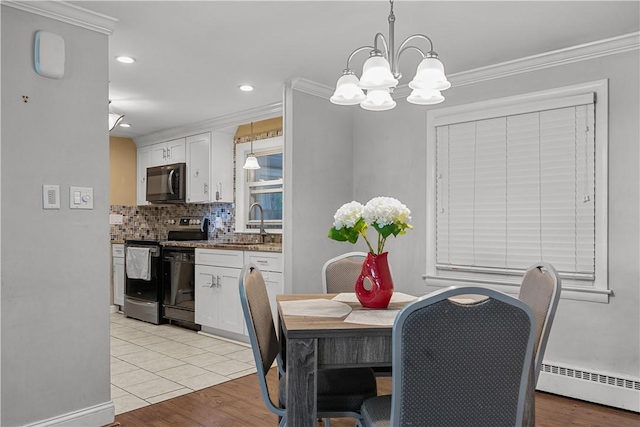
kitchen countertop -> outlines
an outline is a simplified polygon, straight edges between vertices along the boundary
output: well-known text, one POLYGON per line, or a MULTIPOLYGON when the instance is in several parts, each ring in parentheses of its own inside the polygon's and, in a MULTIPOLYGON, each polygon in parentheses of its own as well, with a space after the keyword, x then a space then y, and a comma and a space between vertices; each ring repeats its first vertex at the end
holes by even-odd
POLYGON ((196 240, 192 241, 164 241, 160 242, 162 246, 199 248, 208 249, 219 249, 234 250, 253 251, 276 252, 282 252, 282 247, 281 243, 233 243, 215 242, 209 241, 196 240))

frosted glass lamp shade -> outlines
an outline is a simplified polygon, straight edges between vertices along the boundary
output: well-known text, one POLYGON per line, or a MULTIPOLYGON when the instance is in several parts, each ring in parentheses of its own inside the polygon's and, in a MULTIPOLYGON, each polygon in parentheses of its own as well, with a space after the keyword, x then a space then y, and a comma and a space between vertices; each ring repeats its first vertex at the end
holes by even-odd
POLYGON ((392 109, 396 106, 396 103, 391 97, 388 89, 374 89, 368 90, 366 99, 360 104, 362 108, 372 111, 384 111, 392 109))
POLYGON ((248 156, 243 167, 243 169, 247 169, 251 170, 260 169, 260 165, 259 165, 256 157, 251 154, 252 155, 248 156))
POLYGON ((444 101, 445 99, 438 90, 426 90, 414 89, 410 95, 407 99, 407 101, 413 104, 422 105, 432 105, 440 103, 444 101))
POLYGON ((389 62, 383 56, 371 56, 365 63, 363 67, 363 73, 359 85, 361 89, 380 89, 394 87, 398 84, 398 80, 394 78, 390 70, 389 62))
POLYGON ((359 81, 357 77, 353 74, 343 74, 338 81, 336 85, 336 89, 333 96, 329 99, 332 103, 340 105, 355 105, 365 100, 366 96, 362 90, 358 85, 359 81))
POLYGON ((108 116, 109 125, 108 123, 109 129, 108 127, 109 131, 113 130, 122 120, 124 117, 124 115, 120 115, 112 112, 109 112, 109 118, 108 116))
POLYGON ((411 89, 432 90, 445 90, 451 87, 451 83, 447 79, 444 72, 444 67, 441 61, 435 57, 427 57, 422 60, 417 69, 416 75, 412 81, 408 85, 411 89))

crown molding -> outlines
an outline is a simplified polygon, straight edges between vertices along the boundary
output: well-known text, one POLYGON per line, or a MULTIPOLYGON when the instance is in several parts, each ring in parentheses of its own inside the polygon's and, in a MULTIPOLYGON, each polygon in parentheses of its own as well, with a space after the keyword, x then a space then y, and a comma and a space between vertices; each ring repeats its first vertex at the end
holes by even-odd
POLYGON ((290 80, 289 86, 293 89, 305 93, 327 99, 333 95, 334 89, 328 86, 300 77, 290 80))
POLYGON ((488 66, 453 74, 448 77, 453 86, 457 87, 510 76, 573 63, 639 49, 640 45, 640 31, 629 34, 566 48, 488 66))
POLYGON ((133 138, 134 143, 139 147, 184 136, 196 134, 208 131, 222 129, 247 123, 253 121, 257 121, 283 115, 283 105, 281 101, 263 106, 238 112, 176 127, 133 138))
POLYGON ((118 19, 86 9, 63 1, 41 1, 37 2, 20 0, 2 0, 1 4, 7 6, 55 20, 107 35, 112 34, 118 19))

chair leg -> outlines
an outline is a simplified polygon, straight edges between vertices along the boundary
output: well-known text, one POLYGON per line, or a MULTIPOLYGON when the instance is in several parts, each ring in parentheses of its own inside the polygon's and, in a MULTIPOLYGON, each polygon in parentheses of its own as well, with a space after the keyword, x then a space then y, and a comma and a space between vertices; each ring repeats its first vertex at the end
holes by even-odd
POLYGON ((330 418, 325 418, 324 421, 325 419, 324 426, 326 427, 330 427, 330 418))

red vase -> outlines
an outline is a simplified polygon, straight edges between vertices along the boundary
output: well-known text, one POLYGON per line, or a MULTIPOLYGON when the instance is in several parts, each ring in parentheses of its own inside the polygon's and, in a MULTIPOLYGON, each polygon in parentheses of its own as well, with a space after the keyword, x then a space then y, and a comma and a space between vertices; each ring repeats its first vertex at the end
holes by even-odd
POLYGON ((368 253, 363 263, 361 273, 356 281, 355 292, 358 299, 363 307, 369 308, 386 309, 393 294, 393 281, 390 272, 387 257, 389 252, 385 252, 378 255, 368 253), (364 287, 365 279, 369 280, 371 287, 369 290, 364 287))

